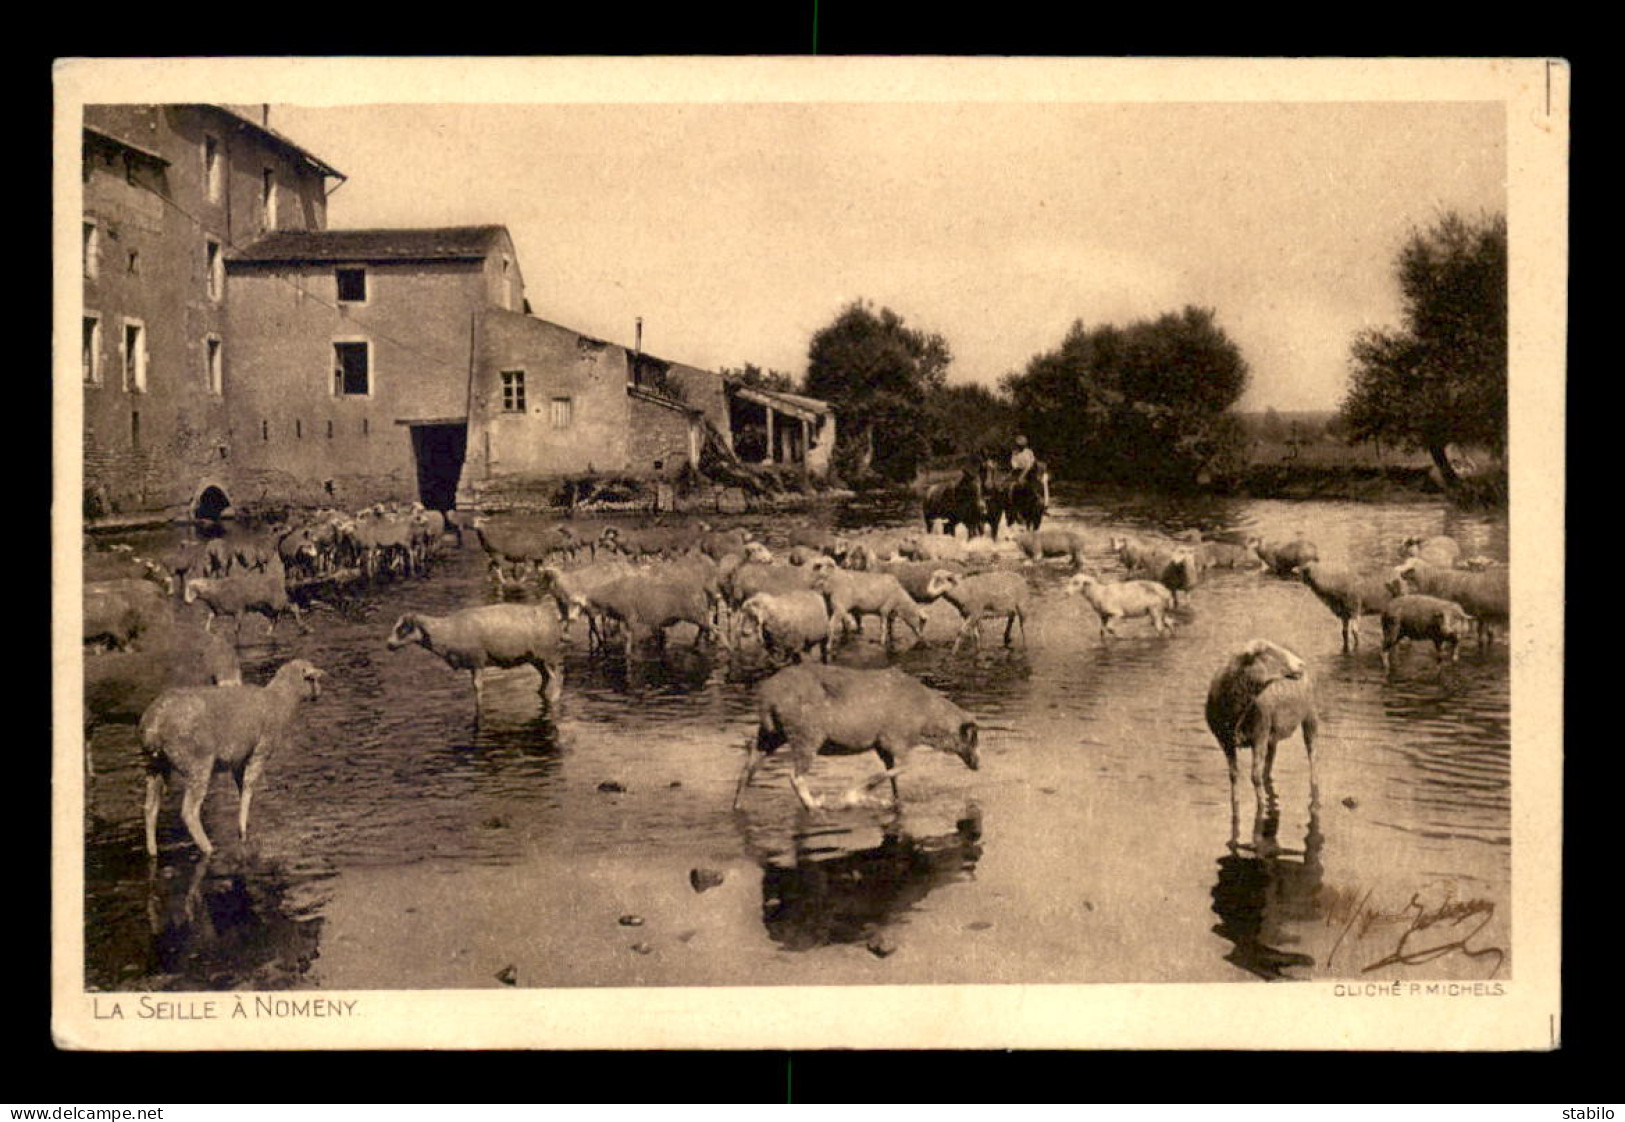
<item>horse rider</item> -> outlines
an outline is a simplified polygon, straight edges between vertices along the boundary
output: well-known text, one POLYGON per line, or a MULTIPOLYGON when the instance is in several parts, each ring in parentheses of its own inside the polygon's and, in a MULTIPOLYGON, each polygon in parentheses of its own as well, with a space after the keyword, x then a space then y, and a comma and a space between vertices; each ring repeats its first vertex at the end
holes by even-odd
MULTIPOLYGON (((1010 458, 1010 467, 1016 474, 1015 484, 1023 483, 1038 464, 1036 457, 1024 435, 1017 435, 1015 439, 1015 448, 1010 458)), ((1044 471, 1039 475, 1045 508, 1049 505, 1048 472, 1044 471)))

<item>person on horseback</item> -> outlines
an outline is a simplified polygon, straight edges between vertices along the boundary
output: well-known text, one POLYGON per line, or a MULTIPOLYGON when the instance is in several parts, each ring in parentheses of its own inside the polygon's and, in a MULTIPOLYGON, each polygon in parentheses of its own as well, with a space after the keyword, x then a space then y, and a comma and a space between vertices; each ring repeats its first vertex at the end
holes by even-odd
MULTIPOLYGON (((1040 464, 1031 448, 1025 435, 1017 435, 1015 439, 1015 448, 1010 458, 1010 467, 1017 474, 1013 484, 1023 484, 1035 468, 1040 468, 1040 464)), ((1048 474, 1047 470, 1040 469, 1039 479, 1044 505, 1047 509, 1049 502, 1048 474)))

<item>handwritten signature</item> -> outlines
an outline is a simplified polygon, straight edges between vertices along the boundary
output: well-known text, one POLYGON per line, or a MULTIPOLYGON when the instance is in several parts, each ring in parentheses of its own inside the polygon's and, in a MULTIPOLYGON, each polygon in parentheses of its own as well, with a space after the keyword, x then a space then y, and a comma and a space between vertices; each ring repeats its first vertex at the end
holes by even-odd
POLYGON ((1346 902, 1334 901, 1327 919, 1347 918, 1328 959, 1328 965, 1350 930, 1356 931, 1356 939, 1365 938, 1375 927, 1400 926, 1398 940, 1392 952, 1362 967, 1364 974, 1390 966, 1418 966, 1455 953, 1472 959, 1494 957, 1494 966, 1488 977, 1494 978, 1504 964, 1505 952, 1501 947, 1473 946, 1473 941, 1494 918, 1496 903, 1480 898, 1457 900, 1453 886, 1446 886, 1442 900, 1424 901, 1422 892, 1413 893, 1408 903, 1395 913, 1369 907, 1372 891, 1368 890, 1352 908, 1346 902))

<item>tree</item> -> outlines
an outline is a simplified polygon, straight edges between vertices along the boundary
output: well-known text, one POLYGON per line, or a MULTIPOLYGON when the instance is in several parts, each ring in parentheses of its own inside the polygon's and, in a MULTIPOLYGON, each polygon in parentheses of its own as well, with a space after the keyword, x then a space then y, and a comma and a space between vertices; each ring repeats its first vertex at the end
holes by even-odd
POLYGON ((720 373, 723 378, 737 382, 746 386, 777 392, 797 393, 794 377, 788 373, 772 369, 765 370, 752 363, 747 362, 742 368, 722 368, 720 373))
POLYGON ((845 472, 872 449, 872 470, 895 480, 911 480, 928 446, 923 418, 926 394, 944 385, 952 354, 941 334, 928 334, 906 327, 901 317, 885 307, 877 313, 861 299, 845 307, 831 324, 817 332, 810 342, 808 370, 804 382, 806 394, 832 402, 839 414, 836 458, 845 472))
POLYGON ((1024 373, 1008 375, 1002 383, 1040 457, 1065 474, 1150 485, 1182 486, 1212 475, 1216 458, 1230 455, 1241 432, 1239 421, 1220 421, 1245 389, 1249 371, 1239 349, 1218 325, 1213 310, 1189 307, 1122 327, 1107 324, 1092 331, 1076 320, 1057 349, 1033 357, 1024 373))
POLYGON ((1450 444, 1482 444, 1501 456, 1507 443, 1507 229, 1504 215, 1492 215, 1473 223, 1452 211, 1427 230, 1414 230, 1398 255, 1395 270, 1403 301, 1403 326, 1397 330, 1369 329, 1358 334, 1351 347, 1352 376, 1340 413, 1340 424, 1354 440, 1387 440, 1406 448, 1428 452, 1448 486, 1460 482, 1447 451, 1450 444))

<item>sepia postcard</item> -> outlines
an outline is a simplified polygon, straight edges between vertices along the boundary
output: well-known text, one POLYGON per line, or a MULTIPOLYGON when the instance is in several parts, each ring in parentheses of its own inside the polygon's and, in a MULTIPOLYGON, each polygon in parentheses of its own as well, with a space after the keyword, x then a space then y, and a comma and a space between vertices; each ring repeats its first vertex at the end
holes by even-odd
POLYGON ((1098 1049, 1545 1050, 1559 1047, 1569 66, 1557 59, 800 58, 66 59, 54 70, 53 1037, 62 1049, 1098 1049))

